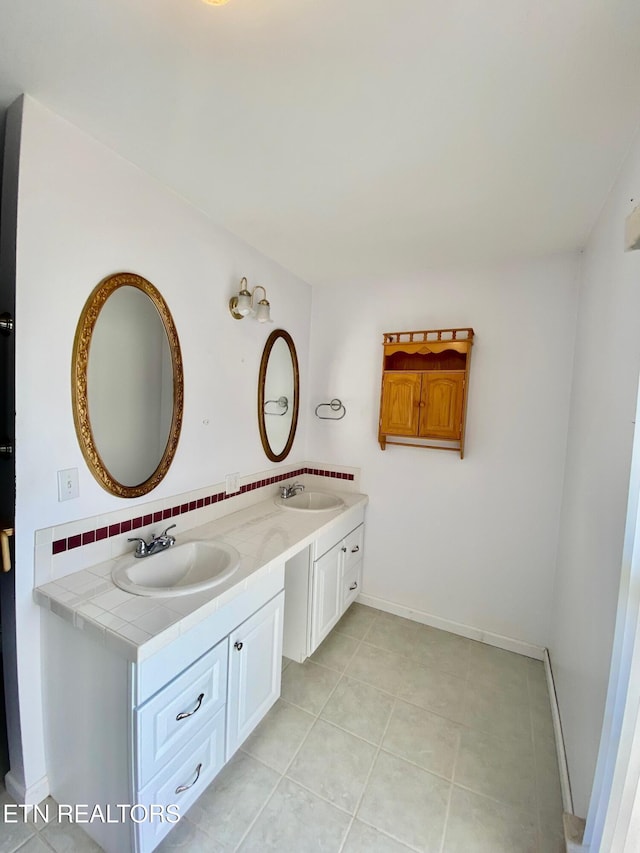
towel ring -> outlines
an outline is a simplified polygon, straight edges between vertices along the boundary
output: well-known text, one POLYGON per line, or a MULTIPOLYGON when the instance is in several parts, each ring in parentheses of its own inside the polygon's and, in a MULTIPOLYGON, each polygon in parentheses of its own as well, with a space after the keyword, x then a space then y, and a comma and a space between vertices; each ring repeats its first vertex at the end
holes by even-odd
POLYGON ((319 419, 332 420, 339 420, 345 417, 346 413, 346 409, 340 399, 334 398, 328 403, 323 403, 316 405, 315 414, 319 419), (325 415, 319 414, 319 410, 324 408, 329 408, 332 412, 339 413, 334 415, 325 415))
POLYGON ((286 396, 282 396, 275 400, 267 400, 264 405, 264 414, 274 416, 284 416, 288 412, 289 404, 288 398, 286 396), (268 412, 266 409, 269 404, 274 404, 283 409, 283 411, 279 412, 268 412))

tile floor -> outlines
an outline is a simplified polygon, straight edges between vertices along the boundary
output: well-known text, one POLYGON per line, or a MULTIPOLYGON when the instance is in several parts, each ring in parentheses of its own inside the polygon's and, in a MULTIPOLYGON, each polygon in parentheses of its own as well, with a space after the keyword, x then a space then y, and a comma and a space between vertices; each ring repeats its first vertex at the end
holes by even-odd
MULTIPOLYGON (((314 656, 303 665, 285 661, 281 698, 237 754, 157 850, 190 853, 400 853, 560 853, 564 850, 561 825, 562 805, 549 702, 543 666, 538 662, 355 604, 351 607, 314 656)), ((78 827, 54 824, 40 829, 18 824, 0 828, 0 853, 37 853, 99 850, 78 827)))

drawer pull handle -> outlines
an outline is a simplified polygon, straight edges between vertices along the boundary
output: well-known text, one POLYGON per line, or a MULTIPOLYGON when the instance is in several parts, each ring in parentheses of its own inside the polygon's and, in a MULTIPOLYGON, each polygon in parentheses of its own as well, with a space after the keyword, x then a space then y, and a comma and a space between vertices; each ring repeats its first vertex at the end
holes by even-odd
POLYGON ((351 549, 351 553, 355 553, 359 552, 360 549, 358 545, 357 545, 351 549))
POLYGON ((358 585, 357 582, 355 582, 349 587, 350 591, 352 591, 356 589, 358 585))
POLYGON ((192 711, 179 713, 176 717, 176 720, 179 721, 189 717, 196 713, 200 708, 205 694, 201 693, 198 697, 196 707, 192 711))
POLYGON ((194 780, 190 784, 178 786, 175 790, 175 794, 179 794, 189 789, 195 785, 199 778, 201 771, 202 767, 202 763, 199 763, 196 768, 196 775, 194 780))
POLYGON ((235 647, 238 651, 242 650, 243 646, 243 642, 239 641, 236 641, 234 644, 234 649, 235 647))

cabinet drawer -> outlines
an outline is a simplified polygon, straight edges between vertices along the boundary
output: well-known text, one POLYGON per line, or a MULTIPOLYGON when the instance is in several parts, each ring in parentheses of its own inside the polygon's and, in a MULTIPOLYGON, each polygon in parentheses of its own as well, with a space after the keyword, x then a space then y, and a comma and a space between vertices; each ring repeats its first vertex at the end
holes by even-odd
POLYGON ((362 573, 362 560, 352 563, 350 567, 345 566, 342 579, 342 589, 341 612, 344 612, 357 597, 361 591, 362 573))
MULTIPOLYGON (((225 734, 225 708, 222 708, 165 768, 139 793, 136 802, 150 810, 151 806, 164 810, 170 805, 179 807, 179 814, 182 819, 188 809, 206 788, 225 764, 224 748, 225 734)), ((176 824, 156 819, 135 824, 138 838, 137 853, 150 853, 176 824)), ((170 814, 174 814, 176 810, 172 809, 170 814)))
POLYGON ((228 644, 226 638, 197 661, 135 712, 136 749, 137 755, 136 779, 138 788, 143 787, 225 704, 226 698, 228 644))
POLYGON ((346 547, 344 563, 347 570, 361 560, 363 556, 364 528, 363 523, 354 530, 349 533, 345 538, 344 543, 344 547, 346 547))

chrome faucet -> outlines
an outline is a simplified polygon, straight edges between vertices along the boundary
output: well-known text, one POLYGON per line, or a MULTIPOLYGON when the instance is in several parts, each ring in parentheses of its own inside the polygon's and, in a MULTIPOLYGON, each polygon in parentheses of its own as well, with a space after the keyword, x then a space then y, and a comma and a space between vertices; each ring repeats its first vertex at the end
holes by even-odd
POLYGON ((134 541, 138 543, 135 550, 134 555, 137 558, 147 557, 160 552, 174 545, 176 541, 175 536, 168 535, 168 531, 176 527, 176 523, 167 528, 159 537, 152 534, 150 541, 146 542, 143 538, 137 537, 129 538, 128 541, 134 541))
POLYGON ((300 492, 304 491, 304 485, 300 483, 294 483, 290 485, 284 485, 280 487, 280 497, 284 500, 293 497, 299 490, 300 492))

